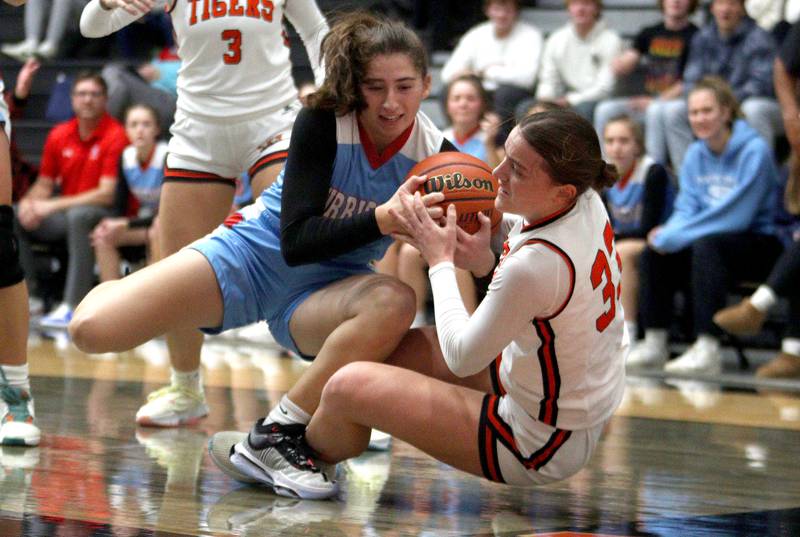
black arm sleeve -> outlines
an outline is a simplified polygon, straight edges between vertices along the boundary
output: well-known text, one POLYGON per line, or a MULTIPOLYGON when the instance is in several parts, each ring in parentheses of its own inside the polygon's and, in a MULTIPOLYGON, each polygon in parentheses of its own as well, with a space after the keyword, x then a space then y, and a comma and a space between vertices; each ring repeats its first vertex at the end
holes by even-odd
POLYGON ((122 158, 120 158, 118 165, 118 171, 113 206, 112 205, 114 215, 120 217, 126 216, 127 212, 130 193, 122 165, 122 158))
POLYGON ((331 111, 302 109, 297 118, 292 131, 288 157, 285 169, 281 205, 281 251, 288 265, 292 266, 323 261, 353 250, 378 239, 382 236, 378 227, 373 209, 344 219, 331 219, 323 216, 329 192, 337 147, 335 114, 331 111))
MULTIPOLYGON (((288 157, 285 168, 281 205, 281 252, 287 264, 293 266, 324 261, 366 245, 382 237, 376 221, 374 209, 343 219, 331 219, 323 216, 329 193, 337 147, 335 114, 331 111, 302 109, 293 126, 288 157)), ((457 150, 445 139, 439 151, 457 150)))
POLYGON ((666 198, 666 193, 670 179, 668 173, 664 167, 659 164, 654 164, 650 166, 645 179, 645 187, 643 205, 643 209, 640 228, 619 238, 645 238, 650 231, 659 224, 664 213, 666 198))

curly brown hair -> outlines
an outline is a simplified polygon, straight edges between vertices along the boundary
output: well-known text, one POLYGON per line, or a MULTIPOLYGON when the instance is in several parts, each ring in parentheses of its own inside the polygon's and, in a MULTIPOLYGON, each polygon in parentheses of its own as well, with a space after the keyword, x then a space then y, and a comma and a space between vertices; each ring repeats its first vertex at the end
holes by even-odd
POLYGON ((428 73, 428 63, 424 47, 418 36, 410 29, 402 23, 364 12, 353 12, 340 16, 322 42, 322 57, 325 67, 325 80, 319 89, 307 97, 310 108, 334 110, 338 116, 354 111, 362 110, 367 106, 359 86, 365 77, 369 63, 375 56, 400 53, 408 56, 415 68, 424 79, 428 73))

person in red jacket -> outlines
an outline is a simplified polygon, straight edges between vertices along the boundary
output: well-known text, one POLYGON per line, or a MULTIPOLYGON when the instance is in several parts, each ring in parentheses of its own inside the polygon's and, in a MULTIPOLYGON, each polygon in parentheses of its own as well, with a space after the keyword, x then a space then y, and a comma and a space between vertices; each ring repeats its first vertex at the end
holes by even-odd
POLYGON ((54 127, 47 137, 42 157, 40 172, 36 180, 17 206, 17 216, 21 227, 20 240, 20 257, 29 285, 33 285, 33 261, 29 244, 31 240, 52 241, 66 240, 68 250, 67 279, 62 303, 39 322, 45 328, 65 328, 71 317, 72 310, 88 292, 94 283, 94 257, 89 236, 94 227, 109 211, 114 196, 120 155, 128 143, 124 128, 106 112, 107 86, 102 77, 96 73, 84 72, 76 77, 71 94, 72 107, 76 117, 54 127))

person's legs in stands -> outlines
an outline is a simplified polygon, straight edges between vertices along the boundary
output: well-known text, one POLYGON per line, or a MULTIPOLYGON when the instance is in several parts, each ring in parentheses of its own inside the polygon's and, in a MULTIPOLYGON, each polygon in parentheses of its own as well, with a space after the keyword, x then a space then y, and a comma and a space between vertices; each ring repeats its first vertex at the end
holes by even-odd
POLYGON ((691 275, 696 341, 687 351, 665 367, 667 371, 675 373, 699 373, 716 374, 721 371, 722 357, 719 338, 721 333, 712 320, 714 313, 725 305, 727 293, 737 281, 760 281, 766 277, 782 249, 781 243, 775 236, 745 232, 741 233, 727 233, 711 235, 699 239, 692 244, 692 271, 691 275))
POLYGON ((776 138, 784 132, 782 117, 780 107, 775 99, 762 97, 752 97, 747 99, 742 103, 741 107, 747 121, 766 141, 770 147, 774 149, 776 138))
POLYGON ((73 310, 94 285, 94 271, 95 259, 90 237, 90 233, 101 219, 109 214, 109 210, 103 207, 86 205, 73 207, 65 211, 68 257, 66 281, 62 304, 51 313, 41 319, 40 323, 43 327, 52 328, 66 328, 72 315, 73 310))
POLYGON ((666 145, 667 145, 669 157, 673 170, 679 170, 685 153, 689 146, 693 142, 694 137, 688 122, 688 115, 686 102, 682 99, 677 99, 666 101, 663 106, 666 145))
POLYGON ((633 345, 625 363, 630 368, 661 367, 669 357, 668 338, 669 329, 672 319, 674 295, 681 282, 686 280, 690 272, 691 260, 691 251, 686 249, 670 254, 661 254, 648 247, 642 252, 640 259, 640 314, 644 330, 644 338, 633 345))
POLYGON ((42 34, 43 18, 49 9, 50 2, 46 0, 30 0, 25 7, 24 19, 25 25, 25 39, 17 43, 9 43, 3 44, 0 48, 0 52, 21 62, 24 62, 35 54, 42 34))
POLYGON ((666 136, 665 113, 665 106, 668 101, 658 99, 654 99, 648 106, 645 112, 644 125, 645 123, 645 152, 657 162, 663 165, 667 165, 669 157, 666 136))
POLYGON ((161 133, 167 133, 173 122, 176 108, 176 97, 166 92, 152 86, 140 76, 128 70, 123 64, 111 64, 104 67, 101 73, 108 86, 108 110, 111 115, 122 121, 126 109, 133 104, 145 104, 154 108, 159 114, 161 133))
POLYGON ((630 104, 630 98, 617 98, 600 101, 595 108, 594 115, 594 127, 602 142, 602 135, 605 125, 610 119, 624 114, 629 116, 635 121, 639 123, 644 123, 644 114, 634 109, 630 104))

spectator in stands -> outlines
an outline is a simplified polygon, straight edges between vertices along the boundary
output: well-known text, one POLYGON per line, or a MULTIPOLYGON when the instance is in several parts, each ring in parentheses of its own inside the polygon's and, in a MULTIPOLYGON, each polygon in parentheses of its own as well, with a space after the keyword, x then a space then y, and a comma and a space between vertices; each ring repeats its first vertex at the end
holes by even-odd
POLYGON ((716 77, 705 77, 695 84, 688 97, 689 121, 698 140, 690 146, 680 172, 680 186, 673 213, 664 225, 654 228, 648 235, 648 247, 643 253, 640 263, 642 320, 646 338, 633 346, 628 357, 628 366, 653 366, 665 363, 669 354, 667 343, 674 293, 679 287, 688 285, 686 296, 693 309, 696 340, 679 358, 665 365, 666 371, 676 373, 720 373, 721 355, 717 330, 712 321, 713 314, 724 305, 728 289, 734 282, 765 278, 782 248, 773 230, 778 178, 771 150, 755 130, 742 120, 738 103, 727 83, 716 77))
POLYGON ((603 195, 614 231, 617 251, 620 255, 622 263, 622 302, 625 314, 625 322, 631 338, 636 339, 638 332, 639 259, 646 246, 646 237, 651 230, 665 221, 671 212, 674 194, 670 178, 665 168, 645 153, 643 132, 639 124, 628 116, 622 115, 611 118, 605 125, 602 138, 606 157, 619 170, 620 178, 615 185, 605 191, 603 195))
MULTIPOLYGON (((599 103, 595 111, 594 122, 597 132, 602 136, 605 125, 609 118, 623 114, 629 115, 641 124, 648 124, 652 117, 658 117, 662 110, 662 103, 682 96, 682 75, 688 54, 690 41, 698 28, 688 19, 697 7, 697 0, 659 0, 659 6, 663 14, 663 22, 644 28, 634 37, 633 46, 612 60, 611 67, 613 74, 619 79, 631 74, 638 66, 642 67, 644 78, 644 93, 636 96, 606 99, 599 103)), ((667 160, 665 142, 656 135, 661 131, 644 129, 648 136, 647 153, 659 162, 667 160)))
POLYGON ((787 248, 781 256, 764 284, 759 287, 754 294, 736 305, 722 310, 715 315, 714 322, 730 333, 740 335, 753 334, 759 332, 769 311, 777 302, 779 296, 789 298, 790 311, 788 327, 781 346, 781 352, 771 361, 757 369, 756 376, 770 378, 800 378, 800 276, 800 108, 798 104, 798 84, 800 80, 800 22, 795 22, 782 45, 774 66, 774 79, 775 89, 782 111, 785 131, 791 147, 790 170, 784 199, 786 209, 795 219, 787 227, 787 248))
POLYGON ((514 108, 521 100, 532 96, 539 68, 543 39, 541 32, 535 27, 519 19, 520 9, 519 0, 485 0, 484 11, 489 20, 468 31, 461 39, 442 70, 442 78, 445 83, 449 83, 459 76, 465 74, 474 74, 481 78, 485 88, 493 94, 494 110, 505 120, 513 117, 514 108))
POLYGON ((113 198, 121 152, 128 143, 124 128, 106 112, 107 90, 105 82, 99 74, 86 72, 76 75, 71 94, 71 101, 75 118, 55 126, 46 139, 38 178, 16 207, 20 226, 20 255, 29 285, 35 289, 34 270, 30 241, 66 241, 68 252, 67 280, 62 304, 42 319, 41 324, 48 327, 66 327, 74 308, 92 286, 94 261, 89 234, 100 219, 108 215, 113 198))
POLYGON ((491 113, 489 95, 482 85, 480 78, 473 74, 463 74, 453 79, 445 88, 445 110, 450 126, 443 130, 445 137, 452 142, 458 150, 471 155, 488 163, 488 154, 496 149, 493 141, 489 141, 488 147, 486 134, 482 124, 487 114, 491 113))
POLYGON ((170 49, 163 49, 160 54, 149 62, 141 65, 134 69, 120 63, 112 63, 103 68, 102 75, 108 86, 108 112, 118 120, 123 120, 126 110, 135 103, 147 104, 158 112, 161 132, 167 134, 174 120, 177 100, 177 78, 181 63, 176 54, 170 49))
POLYGON ((607 27, 601 16, 602 5, 600 0, 567 0, 567 8, 570 21, 547 38, 536 97, 540 100, 554 101, 563 106, 568 105, 591 122, 597 102, 610 96, 614 86, 615 81, 610 62, 622 52, 622 40, 616 32, 607 27))
MULTIPOLYGON (((707 75, 716 75, 726 80, 731 86, 745 116, 753 128, 772 146, 775 138, 782 130, 779 107, 775 100, 772 81, 775 41, 769 33, 758 27, 746 13, 743 0, 713 0, 711 4, 712 19, 697 32, 691 42, 689 56, 683 75, 684 95, 688 93, 701 78, 707 75)), ((670 161, 674 169, 679 169, 685 152, 693 140, 692 131, 687 120, 687 108, 685 99, 677 99, 664 103, 663 122, 660 126, 648 125, 648 138, 653 134, 663 137, 666 141, 670 161)))
POLYGON ((159 259, 155 237, 155 224, 167 150, 167 143, 159 140, 159 119, 157 111, 148 105, 138 104, 129 108, 125 116, 125 129, 131 144, 123 151, 120 162, 120 173, 117 183, 114 204, 114 216, 102 219, 92 232, 91 237, 100 274, 101 282, 118 279, 120 275, 121 247, 134 247, 133 257, 140 258, 159 259))
MULTIPOLYGON (((33 80, 41 64, 36 59, 28 59, 18 73, 14 89, 4 94, 4 98, 8 107, 10 119, 16 120, 22 117, 28 101, 33 80)), ((12 200, 15 204, 22 198, 38 174, 38 168, 24 159, 16 143, 16 130, 13 130, 9 148, 12 172, 12 200)))
POLYGON ((25 9, 25 39, 21 42, 14 44, 7 44, 0 47, 2 53, 23 62, 34 56, 47 60, 57 56, 62 41, 70 22, 77 19, 78 15, 88 0, 28 0, 25 9), (47 30, 42 41, 45 18, 47 16, 47 30))

